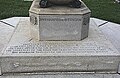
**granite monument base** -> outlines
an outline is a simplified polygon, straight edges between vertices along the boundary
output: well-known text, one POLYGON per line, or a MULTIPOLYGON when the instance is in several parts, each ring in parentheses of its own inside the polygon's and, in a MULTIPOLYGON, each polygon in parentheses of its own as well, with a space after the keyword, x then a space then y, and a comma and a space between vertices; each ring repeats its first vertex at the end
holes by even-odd
POLYGON ((29 29, 30 24, 29 20, 23 20, 25 21, 20 21, 14 32, 14 33, 8 44, 0 54, 0 70, 1 74, 12 73, 37 73, 44 72, 42 73, 53 72, 64 72, 89 72, 94 73, 92 72, 99 73, 117 73, 118 71, 120 60, 120 54, 109 41, 105 37, 98 28, 95 24, 90 23, 90 27, 89 34, 88 38, 85 39, 81 41, 38 41, 33 39, 30 35, 30 27, 29 29))

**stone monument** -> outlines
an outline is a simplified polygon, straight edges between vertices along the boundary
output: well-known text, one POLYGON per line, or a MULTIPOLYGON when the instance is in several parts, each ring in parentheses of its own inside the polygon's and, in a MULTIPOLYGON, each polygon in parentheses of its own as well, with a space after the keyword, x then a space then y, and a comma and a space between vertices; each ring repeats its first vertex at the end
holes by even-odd
MULTIPOLYGON (((83 2, 78 1, 76 2, 80 2, 79 7, 74 7, 74 8, 69 6, 65 6, 67 5, 67 2, 70 6, 71 1, 73 2, 77 0, 56 0, 57 1, 52 0, 46 0, 48 1, 49 1, 56 4, 51 6, 47 7, 47 4, 46 7, 48 8, 42 8, 39 6, 39 2, 40 0, 35 0, 37 1, 34 1, 31 7, 29 13, 30 11, 30 20, 32 25, 31 26, 31 31, 32 37, 38 40, 81 40, 87 37, 88 37, 89 23, 90 15, 90 11, 83 2), (62 3, 66 4, 66 5, 62 5, 62 3), (59 5, 56 5, 58 4, 59 2, 59 5)), ((45 0, 41 0, 42 1, 47 1, 45 0)), ((42 4, 41 6, 43 6, 42 4)))
POLYGON ((54 2, 55 0, 34 0, 29 12, 30 12, 30 21, 28 20, 21 20, 15 30, 7 46, 3 49, 2 53, 0 53, 0 74, 3 75, 9 73, 32 73, 53 74, 64 73, 85 72, 94 73, 92 72, 99 73, 117 73, 120 61, 120 54, 107 38, 102 34, 98 27, 94 25, 90 22, 90 25, 89 23, 90 15, 90 11, 87 7, 82 1, 74 0, 57 0, 54 2), (78 6, 71 5, 71 1, 78 1, 79 7, 78 6), (64 2, 64 4, 60 3, 64 2))

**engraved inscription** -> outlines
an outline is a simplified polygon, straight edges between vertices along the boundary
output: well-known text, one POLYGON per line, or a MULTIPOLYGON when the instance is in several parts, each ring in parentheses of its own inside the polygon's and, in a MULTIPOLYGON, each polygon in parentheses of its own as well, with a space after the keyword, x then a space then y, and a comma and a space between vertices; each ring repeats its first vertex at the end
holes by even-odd
POLYGON ((40 39, 43 40, 81 40, 81 29, 82 19, 80 15, 72 16, 74 15, 42 15, 39 17, 40 25, 40 39))
POLYGON ((40 18, 40 21, 81 21, 81 19, 79 18, 40 18))
POLYGON ((30 43, 29 44, 25 44, 17 46, 13 46, 9 47, 6 51, 8 52, 6 53, 81 53, 85 52, 83 53, 88 52, 86 53, 92 52, 96 52, 94 53, 101 52, 109 52, 112 50, 109 48, 107 48, 103 46, 97 46, 96 44, 88 43, 81 44, 67 43, 68 44, 61 43, 63 44, 59 43, 43 43, 45 44, 41 43, 36 44, 30 43))

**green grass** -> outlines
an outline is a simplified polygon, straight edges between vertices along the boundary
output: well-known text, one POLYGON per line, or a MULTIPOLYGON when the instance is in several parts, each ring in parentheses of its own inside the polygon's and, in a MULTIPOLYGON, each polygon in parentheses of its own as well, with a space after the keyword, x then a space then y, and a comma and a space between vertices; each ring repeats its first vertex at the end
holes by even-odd
POLYGON ((25 2, 22 0, 0 0, 0 19, 4 19, 5 18, 19 16, 17 17, 24 16, 22 17, 26 16, 30 16, 29 15, 28 11, 32 2, 25 2))
MULTIPOLYGON (((114 0, 83 0, 90 9, 91 9, 92 13, 92 17, 98 18, 110 21, 117 23, 119 23, 120 25, 120 4, 118 4, 114 3, 114 0)), ((8 18, 8 17, 23 16, 29 16, 28 11, 30 7, 31 3, 32 2, 25 2, 22 0, 0 0, 0 19, 8 18)))
POLYGON ((94 17, 106 20, 113 22, 118 23, 120 24, 120 4, 116 3, 113 2, 116 0, 83 0, 90 9, 91 9, 92 13, 92 17, 94 17))

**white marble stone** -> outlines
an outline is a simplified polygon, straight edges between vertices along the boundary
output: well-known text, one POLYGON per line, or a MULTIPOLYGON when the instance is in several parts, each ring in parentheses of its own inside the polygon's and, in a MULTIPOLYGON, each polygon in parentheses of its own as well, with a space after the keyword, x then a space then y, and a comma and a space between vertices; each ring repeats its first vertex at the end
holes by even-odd
MULTIPOLYGON (((114 40, 112 40, 113 41, 112 43, 117 46, 116 47, 119 47, 119 45, 118 44, 119 44, 119 42, 118 43, 117 45, 114 43, 115 39, 117 39, 117 41, 119 41, 119 36, 116 36, 115 39, 114 39, 114 37, 115 35, 110 35, 111 34, 112 34, 117 31, 119 33, 119 31, 117 31, 117 30, 119 30, 119 25, 118 24, 110 23, 110 24, 108 24, 108 25, 106 24, 107 26, 105 26, 106 28, 99 27, 100 29, 103 30, 104 32, 103 32, 107 36, 108 39, 111 39, 111 38, 114 39, 114 40), (110 33, 109 36, 111 36, 111 37, 108 37, 106 34, 109 33, 110 30, 110 33), (114 30, 114 32, 111 32, 112 31, 114 30), (109 28, 109 31, 108 31, 108 28, 109 28), (116 30, 116 31, 115 30, 116 30), (108 32, 107 31, 108 31, 108 32)), ((2 29, 4 29, 4 31, 2 31, 0 33, 1 34, 0 38, 2 38, 2 41, 0 43, 6 43, 7 40, 4 40, 5 37, 10 36, 8 34, 4 35, 5 33, 9 33, 9 34, 12 33, 14 29, 15 28, 10 27, 2 23, 0 23, 0 27, 2 27, 2 29), (3 27, 5 27, 5 29, 3 27), (11 33, 10 31, 12 31, 11 33), (4 37, 2 35, 4 35, 4 37), (9 30, 10 30, 10 31, 9 30), (9 32, 8 31, 9 31, 9 32)), ((18 37, 17 36, 13 38, 17 38, 15 41, 14 40, 10 42, 16 43, 15 42, 17 39, 18 43, 14 44, 17 45, 17 44, 21 45, 19 44, 19 41, 20 43, 23 44, 23 43, 28 41, 29 42, 29 40, 32 40, 30 38, 27 38, 27 36, 26 36, 28 34, 24 35, 24 32, 20 34, 17 34, 17 35, 22 35, 22 36, 18 37), (23 39, 21 37, 23 37, 23 39), (20 38, 19 40, 18 38, 20 38), (24 35, 24 36, 23 36, 24 35)), ((19 77, 22 77, 23 78, 23 77, 26 77, 29 78, 30 76, 5 76, 0 78, 8 78, 11 77, 11 78, 15 77, 15 78, 18 77, 19 78, 19 77)), ((29 20, 29 18, 25 18, 26 19, 22 18, 22 21, 29 20)), ((115 75, 115 76, 113 76, 113 78, 119 78, 119 75, 115 75)), ((95 25, 94 22, 91 20, 91 25, 95 25)), ((110 76, 104 76, 104 78, 110 78, 110 76)), ((34 76, 31 76, 31 78, 33 77, 37 77, 34 75, 34 76)), ((94 78, 95 76, 91 77, 94 78)), ((26 28, 23 28, 23 29, 26 29, 26 28)), ((9 37, 7 38, 9 40, 9 37)), ((41 77, 37 75, 38 77, 41 77)), ((103 27, 104 27, 104 26, 103 27)), ((25 31, 26 32, 26 31, 25 31)), ((1 40, 1 39, 0 39, 1 40)), ((2 50, 2 49, 1 49, 2 50)), ((84 76, 85 77, 85 76, 84 76)))
POLYGON ((22 17, 13 17, 9 18, 1 20, 2 21, 11 25, 14 27, 16 27, 19 22, 21 18, 22 17))
POLYGON ((1 52, 3 48, 4 48, 6 44, 8 44, 9 41, 13 33, 14 29, 14 28, 10 26, 3 23, 0 23, 0 52, 1 52))
POLYGON ((120 78, 120 75, 116 74, 74 74, 66 75, 58 74, 56 75, 9 75, 1 76, 0 78, 120 78))
POLYGON ((120 25, 118 24, 112 23, 110 22, 98 28, 102 29, 101 30, 105 35, 112 43, 117 49, 120 53, 120 33, 119 35, 120 31, 120 25))
POLYGON ((84 3, 82 1, 81 8, 72 8, 64 6, 60 7, 62 6, 54 6, 47 8, 40 8, 38 3, 39 3, 40 0, 34 0, 32 5, 29 11, 30 18, 31 22, 31 34, 34 39, 43 41, 48 40, 61 40, 61 41, 65 40, 69 41, 67 40, 73 40, 71 41, 78 40, 82 40, 86 38, 87 36, 88 38, 89 26, 89 21, 91 12, 90 11, 84 3))
POLYGON ((9 43, 6 49, 7 50, 3 50, 2 56, 1 59, 2 59, 1 63, 2 67, 2 73, 9 72, 27 72, 40 70, 39 71, 45 70, 46 71, 50 71, 53 69, 56 71, 93 71, 98 72, 100 71, 105 73, 106 72, 114 72, 114 73, 118 72, 118 64, 120 60, 119 54, 120 56, 120 54, 112 45, 104 36, 94 23, 91 20, 90 26, 89 37, 81 41, 42 41, 38 42, 31 39, 29 29, 30 24, 28 20, 30 19, 23 19, 25 20, 21 20, 16 29, 14 34, 9 43), (6 57, 4 58, 2 58, 2 57, 6 57))
POLYGON ((120 75, 120 62, 119 64, 118 72, 120 75))
POLYGON ((0 21, 3 21, 3 22, 0 22, 0 53, 6 44, 8 44, 8 43, 11 37, 12 37, 12 35, 14 33, 14 30, 15 28, 18 24, 21 19, 21 21, 25 21, 27 19, 29 20, 29 17, 12 17, 12 18, 7 18, 7 19, 4 19, 0 21), (6 24, 7 22, 8 24, 6 24), (12 25, 11 27, 10 25, 12 25), (5 23, 4 23, 5 22, 5 23), (9 24, 10 24, 10 25, 9 24), (12 27, 13 26, 13 27, 12 27))
MULTIPOLYGON (((6 46, 9 42, 10 38, 11 38, 14 31, 14 28, 10 26, 0 22, 0 56, 1 54, 1 53, 4 48, 5 46, 6 48, 6 46)), ((1 73, 1 67, 0 68, 0 75, 1 73)), ((0 64, 1 65, 1 62, 0 64)))
POLYGON ((93 19, 93 21, 98 27, 108 22, 108 21, 96 18, 91 18, 92 21, 93 19))

